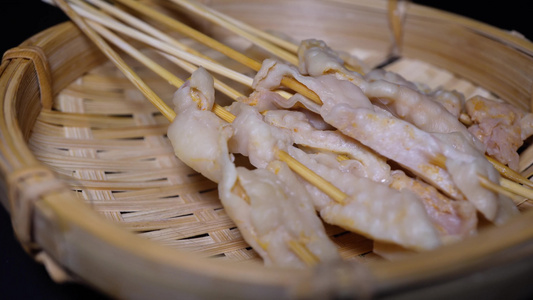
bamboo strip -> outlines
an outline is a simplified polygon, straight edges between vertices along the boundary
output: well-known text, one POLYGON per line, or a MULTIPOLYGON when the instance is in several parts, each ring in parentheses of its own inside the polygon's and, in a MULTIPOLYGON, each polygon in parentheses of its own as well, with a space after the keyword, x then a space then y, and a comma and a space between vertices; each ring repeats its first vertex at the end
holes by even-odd
POLYGON ((197 210, 212 210, 221 209, 221 205, 216 194, 211 202, 204 201, 205 203, 176 203, 178 202, 176 198, 157 199, 143 199, 135 201, 129 199, 118 201, 106 201, 96 200, 90 201, 96 211, 112 211, 123 212, 124 207, 128 207, 130 212, 122 214, 125 221, 142 221, 148 219, 156 219, 171 218, 177 216, 194 214, 197 210), (179 208, 172 209, 173 206, 177 206, 179 204, 179 208), (149 210, 145 209, 148 205, 152 208, 149 210))
POLYGON ((528 179, 524 177, 520 174, 503 165, 496 160, 490 157, 486 157, 500 173, 502 176, 511 180, 527 186, 533 188, 533 182, 529 181, 528 179))

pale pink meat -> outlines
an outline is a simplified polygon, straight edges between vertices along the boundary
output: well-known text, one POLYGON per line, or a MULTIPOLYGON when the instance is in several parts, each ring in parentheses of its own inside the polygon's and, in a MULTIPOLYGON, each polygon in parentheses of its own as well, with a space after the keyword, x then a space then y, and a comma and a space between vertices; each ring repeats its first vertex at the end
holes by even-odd
POLYGON ((523 144, 523 141, 533 133, 533 127, 531 122, 533 115, 525 112, 509 104, 492 100, 480 96, 476 96, 469 99, 466 103, 466 110, 473 122, 473 125, 469 127, 469 131, 485 144, 487 149, 487 154, 493 157, 503 164, 508 166, 514 170, 518 169, 519 156, 517 152, 518 148, 523 144))
MULTIPOLYGON (((507 208, 512 204, 511 200, 488 190, 481 185, 478 176, 483 176, 499 185, 499 176, 472 141, 465 138, 464 132, 450 132, 445 128, 437 130, 441 132, 430 133, 422 130, 413 124, 377 109, 359 88, 350 81, 339 79, 335 74, 312 77, 303 76, 289 66, 266 60, 260 73, 262 75, 253 82, 258 89, 274 89, 278 87, 282 76, 290 76, 305 85, 319 96, 323 103, 319 113, 326 122, 380 154, 398 163, 449 196, 455 199, 468 199, 489 220, 500 223, 515 214, 515 210, 507 208), (464 166, 471 168, 471 176, 465 179, 462 175, 464 166), (438 161, 443 158, 445 163, 445 169, 438 161)), ((428 123, 422 120, 420 124, 428 123)))
MULTIPOLYGON (((277 161, 263 152, 257 161, 265 164, 263 169, 248 170, 242 167, 236 167, 228 148, 229 139, 236 134, 242 135, 229 124, 223 121, 211 111, 214 101, 213 80, 205 70, 199 68, 177 92, 174 101, 178 115, 169 127, 168 136, 178 157, 192 168, 219 184, 218 189, 220 199, 228 216, 234 221, 245 240, 263 258, 266 265, 272 266, 302 268, 309 263, 296 253, 291 245, 297 244, 307 249, 318 262, 332 262, 340 259, 337 247, 328 237, 323 226, 305 189, 284 163, 277 161)), ((253 115, 248 119, 253 120, 253 115)))
POLYGON ((440 193, 432 186, 425 183, 406 176, 402 171, 394 171, 392 175, 392 179, 391 187, 400 190, 408 190, 414 193, 421 198, 428 214, 441 234, 446 240, 445 242, 451 242, 462 239, 475 233, 476 232, 477 220, 476 209, 470 202, 464 201, 455 201, 451 200, 440 193))

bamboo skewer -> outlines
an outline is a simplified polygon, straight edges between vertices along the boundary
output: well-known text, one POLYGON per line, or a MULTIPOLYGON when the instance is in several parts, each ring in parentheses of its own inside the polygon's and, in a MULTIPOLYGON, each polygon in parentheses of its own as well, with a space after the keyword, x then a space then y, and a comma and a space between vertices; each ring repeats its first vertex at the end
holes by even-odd
MULTIPOLYGON (((191 54, 211 61, 212 59, 193 48, 186 45, 180 42, 138 18, 102 0, 84 0, 90 3, 101 9, 101 10, 133 27, 162 41, 172 45, 191 54)), ((99 11, 87 5, 82 0, 68 0, 79 5, 83 5, 84 8, 96 14, 99 11)))
MULTIPOLYGON (((330 196, 331 198, 340 203, 344 203, 344 199, 348 196, 333 185, 294 159, 289 154, 282 150, 277 150, 276 155, 280 160, 286 162, 292 170, 330 196)), ((144 64, 170 83, 179 88, 183 82, 171 73, 166 71, 160 66, 148 58, 143 56, 140 52, 131 47, 123 47, 122 49, 131 54, 134 58, 138 58, 140 62, 144 64)), ((231 123, 236 117, 219 105, 215 104, 213 112, 227 122, 231 123)), ((95 23, 97 29, 106 35, 104 36, 113 39, 119 39, 116 45, 124 46, 125 42, 104 29, 100 27, 95 23)), ((167 105, 164 103, 159 104, 162 106, 167 105)))
MULTIPOLYGON (((298 46, 254 28, 244 23, 234 19, 202 4, 193 0, 171 0, 171 1, 196 13, 200 16, 212 21, 221 26, 254 41, 261 41, 254 37, 249 37, 248 32, 253 33, 257 36, 280 45, 283 44, 285 48, 295 53, 298 51, 298 46)), ((393 36, 393 41, 390 52, 389 57, 385 60, 385 64, 388 64, 400 57, 403 40, 403 26, 408 0, 390 0, 388 3, 388 16, 389 22, 393 36)), ((533 183, 526 178, 502 164, 487 155, 487 158, 502 175, 502 176, 533 188, 533 183)), ((460 121, 466 125, 470 125, 472 121, 470 120, 469 116, 465 114, 461 114, 460 121)), ((275 48, 270 53, 276 55, 275 48)), ((309 98, 319 104, 314 98, 309 98)), ((349 70, 349 66, 345 65, 349 70)))
MULTIPOLYGON (((109 40, 115 41, 124 50, 145 64, 176 87, 182 86, 183 81, 174 76, 163 68, 154 63, 141 53, 102 27, 96 24, 91 25, 103 36, 107 36, 109 40)), ((132 31, 123 26, 101 17, 96 17, 88 13, 87 17, 95 19, 107 24, 127 35, 132 36, 143 35, 139 33, 133 35, 132 31)), ((171 109, 158 98, 150 98, 152 103, 159 103, 154 105, 163 112, 165 111, 165 117, 171 121, 173 120, 174 113, 168 113, 171 109)), ((331 197, 341 203, 346 196, 332 185, 324 189, 329 191, 331 197)), ((215 106, 213 111, 225 120, 231 123, 235 117, 221 107, 215 106)), ((525 192, 524 189, 517 189, 515 185, 504 181, 504 185, 507 190, 512 189, 515 193, 529 198, 531 197, 530 193, 525 192)), ((165 47, 166 44, 159 42, 152 38, 144 36, 143 40, 151 45, 154 44, 159 45, 160 49, 164 49, 168 52, 173 52, 165 47)), ((115 58, 118 65, 122 65, 121 70, 129 74, 135 74, 131 71, 130 73, 125 66, 124 68, 125 63, 121 62, 120 58, 115 54, 107 50, 111 57, 115 58)), ((292 167, 300 171, 297 172, 306 172, 298 162, 292 162, 292 167)), ((313 183, 319 184, 320 180, 315 177, 317 176, 306 176, 308 180, 313 183)), ((516 178, 520 178, 507 170, 500 165, 498 170, 503 170, 505 174, 510 174, 516 178)), ((279 152, 278 155, 285 160, 289 159, 288 154, 279 152)), ((499 188, 501 193, 506 193, 504 188, 499 188)), ((495 187, 490 187, 485 184, 483 185, 495 191, 495 187)), ((191 66, 187 66, 190 72, 192 70, 191 66)), ((178 53, 187 56, 189 56, 183 52, 178 53)), ((151 92, 146 92, 145 96, 149 95, 151 92)), ((84 10, 80 10, 80 13, 84 14, 84 10)), ((492 163, 495 164, 494 160, 490 159, 492 163)), ((105 44, 102 40, 98 42, 105 44)), ((144 84, 140 83, 137 85, 141 86, 144 84)), ((486 181, 481 180, 482 184, 486 181)), ((136 74, 131 77, 135 78, 136 74)), ((102 47, 106 49, 110 47, 102 47)), ((95 40, 99 40, 96 37, 95 40)))
POLYGON ((500 178, 500 186, 506 190, 516 195, 521 196, 527 199, 532 200, 533 200, 533 190, 532 190, 521 185, 513 181, 509 180, 505 178, 500 178))
MULTIPOLYGON (((508 179, 502 177, 499 181, 499 185, 495 184, 487 178, 483 176, 479 175, 478 177, 482 186, 494 192, 500 193, 507 196, 512 195, 511 198, 515 195, 521 196, 529 199, 533 199, 533 190, 527 188, 515 182, 508 179)), ((446 158, 442 155, 438 155, 433 157, 430 161, 433 164, 439 167, 439 168, 446 169, 446 158)), ((502 166, 501 164, 490 157, 486 156, 489 161, 494 164, 502 166)))
MULTIPOLYGON (((235 101, 242 97, 246 97, 244 95, 216 78, 214 78, 214 83, 215 89, 221 92, 235 101)), ((193 65, 168 54, 160 52, 160 54, 183 69, 190 73, 192 73, 198 68, 193 65)))
POLYGON ((517 172, 513 170, 502 164, 493 158, 489 156, 486 156, 487 158, 492 164, 500 173, 502 176, 506 178, 524 185, 533 188, 533 182, 532 182, 517 172))
MULTIPOLYGON (((175 76, 162 67, 155 63, 149 58, 117 36, 94 21, 88 21, 92 28, 109 41, 111 42, 140 61, 157 73, 175 87, 178 88, 183 84, 183 80, 175 76)), ((215 79, 215 88, 231 98, 231 99, 236 100, 240 97, 245 97, 243 95, 219 80, 215 79)), ((197 67, 178 58, 162 53, 165 57, 184 69, 191 73, 198 68, 197 67)), ((123 28, 120 24, 112 21, 113 20, 108 20, 108 22, 102 22, 114 28, 123 28)), ((73 8, 82 15, 88 15, 85 10, 73 8)), ((78 0, 68 0, 78 5, 83 5, 84 3, 78 0)), ((133 36, 134 34, 128 31, 128 35, 133 36)), ((84 6, 85 9, 90 9, 90 7, 84 6)), ((126 30, 122 30, 124 33, 126 30)))
MULTIPOLYGON (((347 195, 333 185, 316 174, 302 164, 298 162, 283 150, 277 150, 276 153, 279 159, 287 163, 294 171, 305 179, 316 185, 321 190, 332 197, 331 198, 342 204, 347 195)), ((177 88, 184 82, 168 71, 163 71, 163 68, 150 59, 144 56, 137 50, 132 47, 125 46, 126 42, 96 24, 90 23, 92 25, 104 34, 110 39, 119 41, 115 43, 125 51, 133 55, 134 58, 140 58, 139 61, 155 72, 177 88)), ((213 111, 221 118, 228 122, 232 122, 235 116, 230 113, 222 107, 216 104, 213 111)), ((164 107, 170 109, 162 100, 158 100, 162 102, 155 107, 164 107)), ((173 121, 173 118, 168 120, 173 121)))
MULTIPOLYGON (((134 31, 113 20, 108 18, 79 0, 68 0, 76 4, 72 7, 81 15, 96 20, 100 21, 100 23, 96 23, 93 21, 87 21, 91 26, 95 30, 109 41, 136 58, 137 60, 142 61, 154 71, 167 80, 169 83, 178 88, 183 84, 183 81, 172 74, 162 67, 154 63, 153 61, 120 38, 99 24, 102 23, 107 25, 131 37, 137 37, 138 32, 134 32, 134 31)), ((216 79, 215 80, 215 88, 230 97, 231 99, 236 100, 240 97, 244 97, 245 96, 227 85, 216 79)), ((174 56, 167 55, 164 53, 160 53, 165 56, 165 57, 184 69, 191 73, 198 68, 197 67, 174 56)), ((143 26, 148 30, 152 29, 149 25, 143 26)), ((142 38, 137 38, 140 40, 145 40, 142 38)), ((99 2, 99 1, 90 0, 90 1, 99 2)), ((147 40, 148 43, 153 40, 147 40)), ((164 36, 162 32, 160 36, 164 36)))
MULTIPOLYGON (((90 26, 104 37, 145 65, 178 89, 184 82, 150 59, 120 38, 112 33, 108 30, 96 23, 89 21, 90 26)), ((487 179, 481 180, 482 185, 491 190, 507 195, 513 193, 525 197, 529 199, 533 199, 533 191, 522 187, 509 180, 502 178, 500 182, 501 188, 494 184, 488 184, 487 179)), ((278 156, 290 166, 297 173, 302 174, 307 172, 307 168, 298 162, 293 160, 286 152, 279 152, 278 156)), ((227 122, 231 123, 236 117, 222 107, 216 104, 212 111, 227 122)), ((343 203, 345 197, 347 196, 338 189, 330 188, 330 197, 339 203, 343 203)), ((324 184, 321 179, 311 174, 304 177, 311 183, 317 186, 324 184)), ((186 71, 192 72, 197 68, 193 66, 185 64, 186 71)), ((244 96, 235 91, 228 93, 238 97, 244 96)), ((224 84, 216 80, 218 87, 224 84)), ((168 58, 173 59, 179 60, 173 57, 168 58)), ((226 88, 232 89, 226 86, 226 88)))

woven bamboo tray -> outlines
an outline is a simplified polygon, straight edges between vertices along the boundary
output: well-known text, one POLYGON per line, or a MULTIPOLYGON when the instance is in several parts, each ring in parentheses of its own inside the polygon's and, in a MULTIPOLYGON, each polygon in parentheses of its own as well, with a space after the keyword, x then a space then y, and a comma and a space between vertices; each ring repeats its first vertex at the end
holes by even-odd
MULTIPOLYGON (((266 268, 242 239, 217 198, 216 185, 196 173, 177 159, 165 135, 168 123, 72 23, 67 22, 43 31, 5 54, 0 70, 0 89, 2 190, 10 197, 2 197, 3 204, 10 213, 16 234, 25 249, 46 265, 52 277, 58 281, 75 280, 94 287, 116 298, 254 298, 258 299, 366 297, 385 298, 468 297, 472 295, 496 298, 501 295, 520 296, 524 290, 531 292, 531 276, 533 272, 533 210, 527 201, 520 205, 521 214, 503 227, 485 229, 477 236, 460 243, 392 262, 386 261, 372 253, 372 241, 330 225, 327 230, 341 250, 346 263, 299 270, 266 268)), ((406 19, 402 59, 387 67, 411 80, 462 91, 467 97, 476 94, 502 99, 526 110, 531 110, 533 74, 533 43, 484 24, 443 12, 412 4, 406 19)), ((261 28, 283 32, 296 39, 320 38, 335 48, 355 53, 371 66, 387 57, 390 41, 386 1, 227 1, 208 1, 216 9, 261 28)), ((134 67, 165 101, 171 100, 174 89, 141 66, 134 67)), ((191 20, 197 27, 237 47, 249 46, 226 32, 203 21, 191 20)), ((520 167, 530 176, 528 169, 533 160, 525 148, 520 167)), ((176 69, 174 73, 186 78, 186 74, 176 69)))

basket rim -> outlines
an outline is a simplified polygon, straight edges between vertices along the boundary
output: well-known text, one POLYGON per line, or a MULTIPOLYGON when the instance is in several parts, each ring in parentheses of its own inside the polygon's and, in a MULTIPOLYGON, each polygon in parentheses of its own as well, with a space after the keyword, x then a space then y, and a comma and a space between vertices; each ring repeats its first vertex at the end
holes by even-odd
MULTIPOLYGON (((90 254, 86 252, 72 253, 76 251, 82 251, 76 244, 82 237, 86 238, 93 237, 96 246, 98 241, 104 242, 114 251, 124 251, 139 259, 133 269, 142 270, 147 260, 151 267, 145 269, 148 273, 142 277, 156 276, 160 272, 173 275, 185 282, 175 286, 176 279, 168 279, 159 283, 171 291, 186 288, 187 276, 197 278, 199 270, 209 272, 230 289, 235 281, 246 282, 250 284, 263 284, 267 282, 276 294, 286 295, 287 291, 316 275, 312 270, 285 270, 271 268, 228 265, 227 263, 203 259, 150 242, 122 229, 101 217, 80 201, 72 201, 73 196, 63 190, 44 195, 36 204, 33 217, 35 239, 46 252, 72 272, 77 273, 75 264, 90 254), (51 239, 42 235, 49 234, 48 230, 55 232, 55 236, 51 239), (79 212, 75 218, 71 211, 79 212)), ((468 267, 472 270, 485 269, 491 267, 484 264, 505 252, 517 252, 516 259, 533 256, 533 250, 526 253, 521 252, 525 246, 529 249, 533 246, 533 211, 529 211, 514 219, 507 226, 490 229, 460 244, 450 245, 397 262, 369 262, 370 273, 375 281, 375 289, 382 291, 390 291, 408 286, 420 286, 420 281, 429 284, 439 278, 449 278, 468 267), (482 243, 484 248, 475 247, 482 243)), ((26 155, 12 155, 21 151, 31 153, 25 143, 25 139, 10 111, 2 111, 3 115, 1 130, 6 146, 1 149, 2 157, 7 160, 7 164, 1 167, 5 179, 10 173, 33 165, 37 162, 26 155)), ((533 55, 533 43, 517 37, 485 24, 459 16, 453 16, 453 20, 473 30, 488 31, 495 34, 501 41, 519 50, 533 55)), ((56 51, 54 40, 60 38, 59 32, 79 32, 71 22, 65 22, 40 33, 24 42, 21 46, 37 45, 48 53, 56 51)), ((0 78, 11 76, 16 72, 12 64, 19 64, 24 67, 19 72, 36 76, 35 72, 30 63, 21 58, 15 58, 4 62, 0 70, 0 78)), ((427 16, 428 9, 436 16, 445 19, 452 14, 414 5, 413 13, 427 16)), ((8 93, 7 88, 0 90, 1 102, 8 103, 16 99, 4 98, 8 93)), ((17 91, 19 82, 11 82, 9 88, 17 91)), ((493 264, 502 264, 501 260, 494 259, 493 264)), ((7 210, 11 210, 7 204, 3 203, 7 210)), ((123 267, 124 262, 115 264, 123 267)), ((244 296, 250 291, 242 291, 244 296)), ((80 274, 82 278, 88 275, 80 274)))

